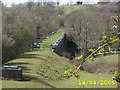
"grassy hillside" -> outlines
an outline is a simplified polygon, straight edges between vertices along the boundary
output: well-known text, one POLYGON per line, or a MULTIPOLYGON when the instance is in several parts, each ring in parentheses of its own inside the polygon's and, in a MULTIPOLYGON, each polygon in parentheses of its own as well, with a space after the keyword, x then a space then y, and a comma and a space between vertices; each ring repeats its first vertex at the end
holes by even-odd
MULTIPOLYGON (((98 88, 114 88, 117 86, 114 84, 104 85, 99 84, 95 85, 85 84, 87 85, 78 85, 78 82, 82 80, 82 81, 85 80, 89 82, 90 80, 95 81, 101 82, 101 80, 110 80, 110 82, 112 82, 112 78, 113 74, 93 74, 83 71, 79 71, 78 74, 80 75, 80 79, 78 80, 74 77, 68 78, 70 79, 66 79, 65 80, 63 72, 70 68, 75 69, 75 66, 69 62, 66 58, 61 57, 52 52, 50 49, 45 49, 48 48, 49 48, 52 43, 59 37, 60 37, 63 31, 63 29, 61 29, 51 37, 44 42, 41 46, 42 47, 44 47, 44 49, 40 49, 36 51, 24 53, 24 54, 18 56, 18 58, 4 64, 7 65, 17 65, 21 67, 22 67, 23 71, 23 78, 25 78, 21 81, 3 79, 2 86, 4 88, 54 88, 52 87, 61 88, 98 88)), ((97 62, 101 62, 101 61, 107 64, 109 63, 113 63, 113 62, 117 63, 118 57, 117 59, 117 55, 110 55, 112 56, 101 57, 103 58, 98 58, 94 61, 97 62)), ((93 69, 94 71, 94 68, 93 69)))
POLYGON ((74 66, 68 62, 65 58, 62 58, 55 54, 49 50, 39 50, 41 51, 28 52, 20 56, 19 57, 19 58, 9 62, 4 65, 17 65, 23 68, 23 75, 31 79, 30 80, 29 82, 23 81, 17 81, 9 80, 11 81, 5 80, 3 80, 3 87, 16 87, 14 88, 21 87, 28 87, 26 88, 32 87, 30 88, 37 87, 51 87, 48 82, 52 80, 56 81, 57 80, 62 80, 64 75, 63 76, 64 71, 70 68, 74 68, 74 66))
POLYGON ((91 5, 84 4, 82 5, 72 5, 68 6, 70 5, 57 7, 55 8, 58 9, 60 8, 64 10, 65 14, 66 15, 67 15, 73 11, 81 9, 85 9, 83 10, 87 9, 92 8, 98 8, 102 5, 98 4, 91 5))
MULTIPOLYGON (((83 66, 85 72, 86 71, 90 73, 99 74, 100 73, 104 75, 102 76, 109 74, 110 75, 111 74, 112 75, 111 78, 112 81, 112 76, 115 76, 113 75, 114 73, 114 72, 118 70, 118 55, 109 55, 111 56, 107 56, 99 58, 98 58, 91 62, 92 61, 89 61, 85 62, 83 66)), ((107 77, 106 78, 107 80, 107 77)))
MULTIPOLYGON (((23 68, 23 76, 29 78, 30 80, 17 81, 11 80, 3 80, 3 88, 37 88, 51 88, 55 87, 60 88, 91 88, 89 87, 94 88, 112 88, 116 87, 115 83, 114 85, 109 84, 111 85, 78 85, 78 81, 80 80, 85 80, 87 81, 92 80, 99 81, 104 80, 108 80, 112 81, 112 78, 113 74, 91 74, 87 72, 81 71, 78 72, 79 76, 80 74, 80 79, 78 80, 76 78, 72 77, 68 79, 65 79, 63 76, 64 71, 70 68, 75 68, 75 66, 74 66, 64 58, 60 57, 52 52, 48 49, 43 49, 43 50, 31 52, 28 52, 24 54, 19 56, 18 59, 16 59, 5 64, 8 65, 17 65, 23 68)), ((109 59, 111 56, 110 57, 107 56, 109 59)))
POLYGON ((120 54, 116 54, 116 55, 105 56, 105 57, 96 58, 96 61, 101 62, 112 63, 116 63, 117 65, 118 61, 118 56, 119 58, 120 54))
POLYGON ((43 42, 40 47, 43 48, 50 48, 51 47, 51 43, 52 45, 58 38, 59 37, 61 36, 64 31, 64 29, 61 29, 52 36, 48 39, 43 42))
POLYGON ((87 82, 92 81, 101 82, 103 81, 101 80, 106 81, 104 80, 109 81, 112 83, 112 79, 110 78, 114 75, 110 74, 91 74, 83 71, 79 71, 78 74, 80 75, 80 79, 79 80, 74 77, 69 78, 69 79, 57 82, 54 83, 55 86, 61 88, 69 88, 67 87, 72 88, 116 88, 116 84, 115 83, 111 84, 107 85, 109 84, 100 83, 96 84, 91 83, 93 84, 87 83, 89 84, 80 84, 79 81, 86 81, 87 82))
MULTIPOLYGON (((113 73, 104 73, 105 71, 102 73, 90 73, 86 71, 79 71, 78 74, 80 77, 81 78, 77 79, 74 77, 67 79, 64 76, 64 71, 65 71, 71 68, 74 69, 77 67, 72 63, 71 63, 65 58, 59 56, 52 52, 49 48, 50 48, 52 43, 53 43, 61 36, 64 31, 64 29, 60 29, 59 31, 54 34, 54 35, 47 39, 41 44, 40 48, 43 48, 41 49, 37 49, 36 51, 28 52, 18 56, 17 59, 15 59, 4 64, 7 65, 16 65, 22 67, 23 71, 23 80, 17 81, 18 80, 7 79, 3 79, 2 86, 4 88, 114 88, 116 87, 116 83, 112 81, 113 73), (96 85, 90 84, 89 81, 94 81, 98 82, 96 85), (89 82, 86 84, 80 84, 79 81, 84 81, 89 82), (109 84, 105 82, 103 81, 110 81, 110 83, 109 84)), ((108 69, 110 67, 113 65, 117 65, 118 61, 118 55, 111 55, 109 56, 108 56, 97 58, 92 62, 85 62, 88 64, 83 64, 86 66, 87 70, 90 69, 94 71, 97 69, 106 69, 106 64, 108 69), (95 68, 97 67, 93 65, 98 65, 99 67, 95 68), (101 66, 104 65, 104 67, 101 66)), ((64 7, 65 13, 66 15, 73 11, 81 8, 82 9, 86 9, 90 7, 97 8, 95 7, 99 7, 99 5, 94 5, 90 6, 86 5, 81 5, 77 6, 61 6, 64 7)), ((78 65, 78 62, 77 63, 78 65)))

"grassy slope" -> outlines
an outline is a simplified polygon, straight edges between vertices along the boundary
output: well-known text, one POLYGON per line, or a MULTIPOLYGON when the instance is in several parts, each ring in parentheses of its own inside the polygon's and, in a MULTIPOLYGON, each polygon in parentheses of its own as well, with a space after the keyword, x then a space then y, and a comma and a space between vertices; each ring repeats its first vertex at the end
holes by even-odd
MULTIPOLYGON (((33 78, 30 80, 32 81, 21 81, 7 80, 3 80, 3 87, 6 88, 19 88, 17 87, 26 88, 48 88, 53 87, 66 88, 70 87, 71 88, 87 87, 90 88, 90 87, 92 88, 97 87, 95 88, 104 87, 115 87, 115 85, 91 85, 93 86, 87 85, 82 85, 78 86, 78 81, 76 78, 72 77, 68 79, 63 79, 63 72, 68 69, 70 68, 74 68, 75 67, 64 58, 59 57, 59 56, 52 52, 51 51, 50 49, 44 49, 40 50, 31 52, 28 52, 19 56, 18 59, 16 59, 5 64, 8 65, 18 65, 22 67, 23 69, 23 75, 28 75, 33 78)), ((88 80, 86 81, 93 80, 98 80, 96 81, 105 80, 111 80, 112 74, 91 74, 86 72, 80 71, 78 73, 80 76, 80 80, 88 80)), ((63 30, 60 30, 50 38, 46 40, 43 44, 43 45, 46 48, 50 47, 51 44, 62 34, 63 30)), ((113 60, 117 60, 114 58, 117 58, 117 55, 113 55, 104 57, 100 58, 95 59, 99 61, 100 61, 104 60, 107 64, 108 62, 110 63, 117 62, 113 60)))
POLYGON ((99 58, 96 58, 97 61, 100 62, 113 63, 118 63, 118 58, 120 55, 120 54, 115 54, 117 55, 112 55, 99 58))
POLYGON ((63 78, 63 72, 68 69, 71 68, 73 68, 73 65, 68 62, 65 58, 62 58, 55 54, 49 50, 41 50, 39 51, 29 52, 22 55, 17 59, 14 60, 7 63, 5 64, 8 65, 18 65, 22 67, 23 67, 23 75, 28 75, 32 77, 34 79, 29 82, 23 81, 3 80, 3 87, 15 87, 15 88, 19 87, 23 88, 21 87, 28 88, 40 87, 42 88, 47 87, 51 87, 51 85, 49 85, 49 82, 52 80, 56 81, 57 80, 62 80, 63 78))
POLYGON ((95 81, 107 80, 108 82, 108 80, 113 81, 111 79, 112 75, 110 74, 92 74, 85 72, 81 71, 80 70, 78 74, 80 75, 80 79, 78 80, 74 77, 72 77, 67 80, 60 81, 55 83, 56 87, 63 88, 69 88, 67 87, 72 88, 115 88, 116 87, 115 83, 113 86, 112 84, 108 85, 102 85, 100 84, 96 85, 84 84, 86 85, 81 84, 83 85, 77 83, 80 81, 84 81, 84 80, 89 82, 90 80, 95 81))
POLYGON ((52 36, 48 39, 42 43, 40 47, 43 48, 50 48, 52 43, 54 43, 58 38, 59 37, 61 36, 64 31, 64 29, 61 29, 52 36))
POLYGON ((81 9, 84 9, 92 7, 93 8, 98 8, 102 5, 98 4, 91 5, 84 4, 82 5, 74 5, 68 6, 70 5, 66 6, 60 6, 55 8, 57 9, 61 8, 64 9, 65 15, 67 15, 73 11, 81 9))
MULTIPOLYGON (((23 81, 22 82, 10 80, 3 80, 3 88, 7 88, 11 87, 12 89, 12 87, 17 88, 17 87, 26 88, 31 88, 29 87, 34 88, 34 87, 37 88, 52 87, 48 82, 48 81, 53 80, 62 79, 63 77, 63 72, 71 67, 73 67, 73 65, 72 65, 64 58, 62 58, 55 54, 49 50, 48 49, 46 50, 43 49, 41 50, 30 52, 28 52, 19 56, 18 59, 13 60, 5 64, 8 65, 17 65, 23 68, 23 75, 29 75, 31 77, 36 78, 34 81, 34 79, 29 82, 23 81)), ((45 41, 43 43, 41 46, 43 48, 49 48, 53 42, 57 40, 58 38, 59 37, 60 37, 64 30, 62 29, 61 29, 57 32, 51 37, 45 41)))
MULTIPOLYGON (((78 86, 78 81, 76 78, 72 77, 68 79, 63 79, 62 75, 65 70, 71 68, 71 67, 73 68, 75 67, 64 58, 62 58, 55 54, 49 50, 48 49, 44 49, 42 50, 32 52, 28 52, 22 55, 17 59, 14 60, 7 63, 5 64, 14 65, 18 65, 22 67, 23 67, 23 75, 28 75, 34 77, 32 78, 35 78, 30 81, 21 81, 7 80, 3 80, 3 87, 6 88, 26 88, 47 88, 51 87, 68 88, 77 88, 81 87, 90 88, 95 88, 106 87, 113 88, 117 86, 113 85, 82 85, 78 86)), ((80 80, 88 80, 86 81, 93 80, 98 80, 96 81, 105 80, 111 80, 112 74, 91 74, 86 72, 80 71, 78 73, 80 76, 80 80)), ((53 36, 45 41, 41 46, 41 47, 45 48, 49 48, 52 43, 57 40, 58 36, 59 38, 63 31, 64 30, 60 30, 53 36)), ((87 6, 66 6, 65 8, 66 14, 68 14, 73 10, 75 10, 80 8, 84 8, 87 6)), ((114 62, 114 55, 112 56, 103 57, 103 58, 106 62, 107 65, 107 62, 111 62, 110 63, 114 62)), ((98 61, 100 59, 99 57, 98 61)))
MULTIPOLYGON (((45 50, 36 51, 32 52, 28 52, 20 56, 19 57, 19 58, 14 60, 7 63, 5 64, 10 65, 18 65, 22 67, 23 67, 23 75, 28 75, 34 78, 30 81, 21 81, 7 80, 3 80, 3 87, 6 88, 12 87, 17 88, 19 87, 24 88, 43 88, 52 87, 67 88, 77 88, 81 87, 88 88, 95 88, 106 87, 113 88, 116 86, 114 85, 82 85, 78 86, 78 80, 76 78, 72 77, 68 79, 64 79, 63 76, 63 72, 68 69, 70 68, 74 68, 75 67, 64 58, 62 58, 55 54, 49 50, 43 49, 45 50)), ((102 80, 113 80, 110 78, 114 75, 110 74, 91 74, 83 71, 79 71, 80 79, 81 80, 88 80, 86 81, 93 80, 99 81, 102 80)), ((114 56, 108 56, 104 58, 113 58, 114 60, 114 56)), ((105 60, 106 62, 106 59, 105 60)))
MULTIPOLYGON (((61 82, 54 83, 58 86, 57 87, 61 88, 62 87, 68 88, 66 87, 75 88, 116 88, 116 84, 111 84, 107 85, 109 84, 106 85, 102 83, 97 85, 89 85, 91 84, 83 85, 78 85, 78 81, 80 80, 83 81, 83 80, 88 81, 92 80, 93 81, 100 81, 101 83, 101 80, 105 80, 103 81, 108 80, 106 81, 110 80, 112 83, 112 77, 115 75, 111 74, 106 74, 108 73, 100 74, 102 73, 97 74, 93 74, 83 71, 79 71, 78 74, 80 75, 80 79, 78 80, 74 77, 70 78, 71 79, 64 80, 61 82)), ((88 62, 92 63, 96 62, 101 63, 102 62, 107 64, 112 63, 113 65, 113 63, 117 64, 118 62, 118 55, 111 55, 109 56, 102 57, 100 58, 96 58, 95 61, 91 62, 91 61, 88 62)))

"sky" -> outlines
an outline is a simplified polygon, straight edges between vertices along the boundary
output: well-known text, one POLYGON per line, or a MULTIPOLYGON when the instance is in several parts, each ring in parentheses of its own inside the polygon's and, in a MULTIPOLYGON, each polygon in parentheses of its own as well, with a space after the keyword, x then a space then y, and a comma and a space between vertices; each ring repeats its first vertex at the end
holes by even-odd
MULTIPOLYGON (((22 3, 29 1, 41 1, 39 0, 2 0, 2 2, 8 5, 11 5, 13 3, 17 3, 15 4, 22 3)), ((61 4, 65 4, 71 1, 74 3, 77 1, 83 1, 85 3, 86 2, 93 3, 97 3, 98 1, 99 0, 58 0, 59 1, 60 1, 61 4)), ((56 2, 57 0, 53 0, 51 0, 56 2)), ((45 0, 47 1, 49 0, 45 0)))

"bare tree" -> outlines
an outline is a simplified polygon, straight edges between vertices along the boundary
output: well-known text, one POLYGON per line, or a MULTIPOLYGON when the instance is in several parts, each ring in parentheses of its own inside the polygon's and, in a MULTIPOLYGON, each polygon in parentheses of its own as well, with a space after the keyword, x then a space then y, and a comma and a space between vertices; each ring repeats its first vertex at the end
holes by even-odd
POLYGON ((88 48, 93 47, 97 44, 99 43, 100 34, 103 34, 104 30, 104 24, 101 24, 101 22, 97 20, 97 18, 94 13, 92 13, 88 11, 80 10, 78 10, 71 13, 71 14, 67 16, 66 29, 66 31, 67 35, 68 35, 73 38, 73 41, 75 41, 79 47, 80 48, 82 49, 82 54, 84 55, 84 59, 88 54, 88 48), (99 28, 98 26, 99 24, 99 28))

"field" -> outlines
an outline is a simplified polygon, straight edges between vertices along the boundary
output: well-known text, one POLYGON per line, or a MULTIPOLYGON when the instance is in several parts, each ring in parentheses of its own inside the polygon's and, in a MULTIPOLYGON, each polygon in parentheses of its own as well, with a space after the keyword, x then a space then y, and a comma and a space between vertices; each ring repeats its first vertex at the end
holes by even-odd
POLYGON ((61 29, 58 31, 52 36, 48 39, 47 39, 42 43, 40 47, 43 48, 50 48, 51 47, 51 43, 52 45, 58 38, 59 37, 61 36, 64 31, 64 29, 61 29))
MULTIPOLYGON (((117 83, 111 79, 113 76, 118 67, 118 56, 120 55, 116 54, 105 56, 94 58, 94 61, 86 61, 83 65, 83 71, 82 69, 78 71, 79 78, 77 78, 73 76, 69 78, 65 78, 64 72, 69 69, 71 69, 75 70, 81 61, 69 60, 66 58, 58 55, 52 51, 51 46, 54 42, 58 40, 61 35, 65 32, 66 35, 70 35, 70 39, 74 41, 74 42, 78 44, 83 44, 77 47, 82 47, 84 53, 84 48, 89 49, 85 47, 87 42, 88 44, 88 41, 92 41, 92 46, 96 45, 93 41, 98 39, 98 35, 100 39, 103 34, 104 33, 109 34, 109 35, 114 32, 115 34, 115 30, 111 31, 110 31, 113 24, 111 20, 110 16, 114 14, 111 8, 110 7, 111 5, 107 5, 110 6, 104 10, 104 7, 108 7, 106 6, 102 7, 102 5, 98 4, 94 4, 96 5, 81 5, 61 6, 53 7, 49 8, 49 7, 44 8, 34 7, 28 7, 27 6, 25 10, 19 9, 15 8, 15 10, 11 8, 12 11, 10 11, 6 12, 4 16, 5 21, 3 22, 7 22, 4 26, 5 30, 4 41, 3 46, 7 49, 2 50, 6 52, 4 52, 4 59, 7 62, 3 64, 6 65, 10 65, 17 66, 21 67, 23 72, 22 74, 23 76, 21 80, 16 80, 12 79, 2 78, 2 88, 115 88, 117 87, 117 83), (52 32, 58 29, 60 30, 56 31, 52 36, 46 37, 46 39, 40 43, 40 49, 39 47, 30 52, 26 52, 30 50, 30 46, 32 41, 33 43, 35 39, 36 41, 36 36, 41 39, 45 35, 46 36, 52 32), (106 12, 110 11, 108 16, 103 14, 106 14, 106 12), (82 13, 78 10, 84 11, 86 12, 82 13), (89 13, 89 11, 93 11, 93 13, 89 13), (96 32, 94 33, 95 37, 93 37, 93 32, 96 32), (11 22, 15 22, 11 24, 8 23, 11 22), (22 12, 26 15, 21 15, 23 14, 21 12, 22 12), (5 57, 9 56, 9 58, 5 58, 5 57), (37 34, 36 31, 36 26, 37 28, 37 34), (23 52, 24 52, 26 53, 20 54, 23 52), (11 12, 10 15, 8 12, 11 12), (36 18, 31 18, 31 17, 35 17, 36 18), (7 61, 8 60, 6 59, 10 60, 12 61, 7 61), (16 57, 16 59, 12 58, 16 57), (14 34, 15 32, 15 35, 11 35, 14 34), (19 17, 14 17, 17 16, 19 17), (18 26, 20 27, 15 27, 18 26), (66 32, 64 31, 67 30, 66 32)), ((69 53, 69 49, 64 51, 69 53)), ((70 43, 67 47, 71 48, 70 43)), ((68 56, 67 54, 64 56, 68 56)), ((71 51, 73 50, 72 48, 71 51)))
MULTIPOLYGON (((63 58, 60 57, 49 50, 44 49, 44 50, 37 51, 31 52, 26 53, 22 55, 17 59, 14 60, 7 63, 5 64, 8 65, 17 65, 22 67, 23 69, 23 75, 30 79, 29 81, 25 80, 21 81, 7 80, 3 80, 3 88, 19 88, 17 87, 26 88, 48 88, 52 87, 61 88, 95 88, 115 88, 116 86, 116 84, 111 85, 78 85, 78 81, 81 80, 81 81, 84 80, 88 81, 92 80, 99 81, 104 80, 108 80, 112 81, 112 78, 113 74, 91 74, 87 72, 83 71, 79 71, 78 74, 80 75, 80 79, 78 80, 74 77, 68 78, 70 79, 66 79, 62 76, 64 76, 64 71, 70 68, 75 68, 67 59, 63 58)), ((109 58, 111 57, 110 55, 109 58)), ((108 59, 108 56, 107 57, 108 59)))
MULTIPOLYGON (((72 77, 68 79, 65 78, 63 73, 64 73, 65 70, 70 69, 70 68, 75 69, 76 67, 65 58, 63 57, 61 57, 52 52, 51 49, 47 49, 50 45, 55 40, 61 35, 63 31, 58 31, 55 35, 50 38, 43 43, 43 46, 47 46, 43 49, 40 49, 32 52, 28 52, 18 56, 17 59, 15 59, 11 61, 6 63, 5 65, 17 65, 23 68, 23 73, 24 79, 20 81, 3 79, 3 88, 40 88, 77 88, 115 88, 116 86, 116 84, 114 82, 112 85, 112 78, 113 74, 107 74, 109 73, 102 74, 98 73, 100 74, 89 73, 84 71, 79 71, 78 74, 80 75, 80 79, 76 79, 75 77, 72 77), (101 80, 110 80, 111 84, 107 85, 109 84, 106 85, 102 83, 103 84, 94 85, 88 84, 84 85, 77 82, 82 81, 83 81, 85 80, 89 82, 90 80, 95 81, 101 82, 101 80)), ((106 64, 116 62, 117 64, 118 60, 117 55, 110 55, 112 56, 108 56, 100 58, 96 58, 95 61, 96 62, 105 62, 106 64)))
POLYGON ((23 75, 31 79, 30 80, 30 81, 25 80, 21 81, 5 80, 3 80, 3 87, 6 88, 10 86, 11 87, 15 87, 15 88, 19 87, 23 88, 22 87, 26 88, 27 86, 27 88, 31 87, 32 88, 36 87, 37 89, 37 87, 42 88, 47 87, 51 87, 51 85, 49 85, 49 81, 62 79, 63 77, 63 75, 64 71, 68 69, 73 67, 73 65, 68 62, 65 58, 62 58, 57 55, 53 53, 49 50, 41 50, 39 51, 29 52, 22 55, 17 59, 14 60, 10 62, 6 63, 6 65, 17 65, 22 67, 23 69, 23 75))
POLYGON ((70 14, 73 10, 74 11, 82 9, 84 10, 88 8, 97 8, 101 6, 100 4, 96 4, 92 5, 78 5, 66 6, 56 7, 56 9, 60 8, 64 9, 64 11, 66 15, 70 14))

